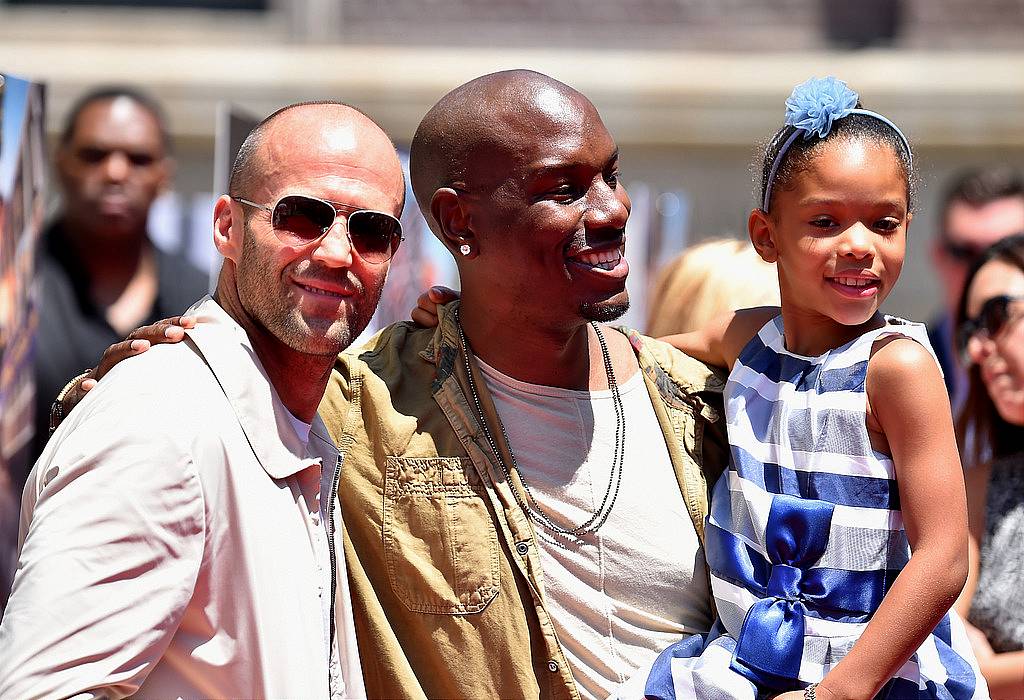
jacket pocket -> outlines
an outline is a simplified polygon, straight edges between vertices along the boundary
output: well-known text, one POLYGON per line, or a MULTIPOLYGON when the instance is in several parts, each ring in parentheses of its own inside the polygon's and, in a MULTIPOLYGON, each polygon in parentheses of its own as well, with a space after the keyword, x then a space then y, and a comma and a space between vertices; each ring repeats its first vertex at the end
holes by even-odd
POLYGON ((459 457, 408 458, 389 456, 386 460, 383 530, 385 557, 391 588, 410 611, 437 614, 466 614, 480 612, 497 595, 499 579, 498 538, 479 479, 470 460, 459 457))

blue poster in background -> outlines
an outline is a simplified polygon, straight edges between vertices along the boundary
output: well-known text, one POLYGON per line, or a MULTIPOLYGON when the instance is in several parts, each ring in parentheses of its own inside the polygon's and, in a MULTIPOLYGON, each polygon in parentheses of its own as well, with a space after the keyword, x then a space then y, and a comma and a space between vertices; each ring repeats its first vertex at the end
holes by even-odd
POLYGON ((36 319, 33 285, 36 247, 42 230, 45 204, 44 86, 0 73, 0 613, 6 601, 13 573, 20 495, 13 492, 10 475, 15 470, 26 471, 27 448, 33 435, 35 393, 31 368, 31 355, 36 319))

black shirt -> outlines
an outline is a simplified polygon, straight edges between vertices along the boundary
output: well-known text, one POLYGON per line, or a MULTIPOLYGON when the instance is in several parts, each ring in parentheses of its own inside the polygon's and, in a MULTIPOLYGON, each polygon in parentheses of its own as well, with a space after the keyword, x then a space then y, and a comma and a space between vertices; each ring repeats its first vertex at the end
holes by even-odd
MULTIPOLYGON (((89 293, 90 282, 84 268, 78 264, 66 238, 62 223, 58 221, 45 231, 37 259, 38 299, 38 326, 33 350, 36 388, 35 432, 29 466, 37 459, 48 439, 49 407, 54 398, 71 378, 96 364, 106 348, 124 338, 107 323, 103 311, 92 304, 89 293)), ((180 256, 170 255, 154 247, 158 274, 157 298, 142 325, 182 313, 194 302, 208 292, 208 277, 180 256)), ((20 493, 28 474, 11 474, 20 493)))

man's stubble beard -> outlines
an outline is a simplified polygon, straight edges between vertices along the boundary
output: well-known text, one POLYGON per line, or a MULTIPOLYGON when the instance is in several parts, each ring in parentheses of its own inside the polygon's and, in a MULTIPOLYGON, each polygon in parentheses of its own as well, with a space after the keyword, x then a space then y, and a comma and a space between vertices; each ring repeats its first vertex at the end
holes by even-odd
POLYGON ((304 355, 333 356, 349 347, 370 322, 382 294, 383 281, 373 289, 366 288, 360 280, 346 271, 339 274, 348 275, 357 292, 349 298, 353 303, 343 307, 342 315, 335 319, 305 318, 297 306, 290 302, 282 287, 283 279, 269 276, 266 271, 275 269, 273 264, 255 242, 247 220, 242 254, 237 271, 240 302, 249 317, 289 348, 304 355))
POLYGON ((623 316, 628 310, 630 306, 628 294, 623 292, 620 298, 615 298, 598 302, 582 302, 579 310, 580 314, 585 320, 606 323, 617 319, 623 316))

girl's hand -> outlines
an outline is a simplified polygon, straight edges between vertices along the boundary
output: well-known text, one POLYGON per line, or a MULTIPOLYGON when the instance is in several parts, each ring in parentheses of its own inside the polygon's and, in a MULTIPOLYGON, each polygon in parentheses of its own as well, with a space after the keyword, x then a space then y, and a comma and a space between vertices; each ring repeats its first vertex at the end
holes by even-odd
MULTIPOLYGON (((771 700, 805 700, 805 690, 799 690, 797 691, 788 691, 776 696, 771 700)), ((816 697, 820 700, 839 700, 839 697, 820 685, 816 687, 816 697)))
POLYGON ((438 285, 430 288, 418 297, 416 306, 411 312, 411 319, 418 324, 427 328, 432 328, 438 325, 437 307, 460 298, 459 293, 446 287, 438 285))

